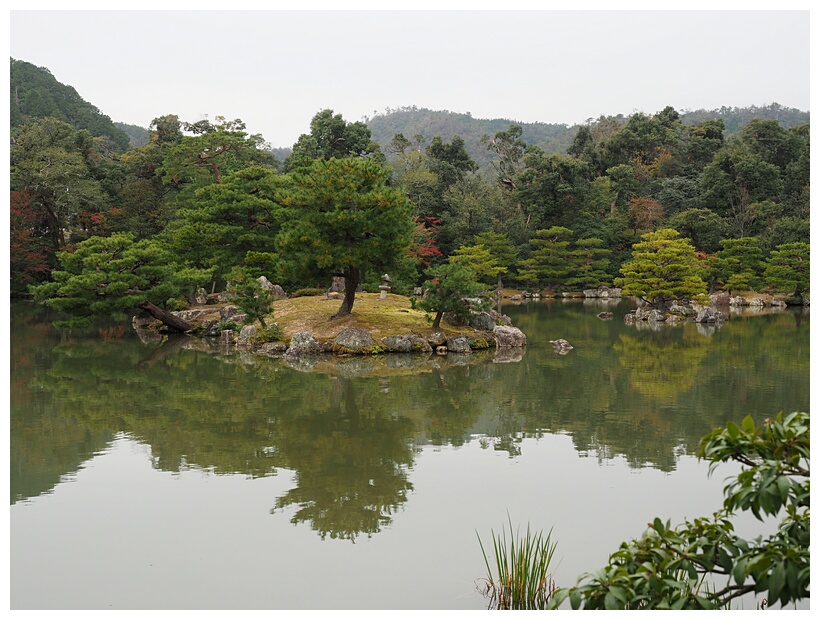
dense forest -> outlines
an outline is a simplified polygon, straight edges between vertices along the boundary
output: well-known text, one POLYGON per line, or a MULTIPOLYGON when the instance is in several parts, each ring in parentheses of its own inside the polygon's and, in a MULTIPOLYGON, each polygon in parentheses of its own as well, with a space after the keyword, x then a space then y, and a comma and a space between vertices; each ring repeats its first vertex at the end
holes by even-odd
MULTIPOLYGON (((154 304, 183 305, 185 287, 202 286, 213 289, 246 275, 264 275, 291 291, 308 286, 328 287, 332 275, 343 275, 358 286, 377 287, 382 270, 390 271, 396 291, 405 292, 434 275, 458 281, 464 268, 480 283, 564 291, 622 283, 628 290, 633 284, 627 271, 639 263, 639 249, 661 245, 687 254, 682 263, 710 290, 769 290, 800 294, 808 291, 809 198, 809 114, 779 106, 677 112, 672 106, 656 112, 592 119, 580 126, 473 119, 470 115, 408 107, 350 123, 331 110, 321 110, 290 149, 271 151, 262 136, 249 134, 240 118, 185 121, 172 114, 156 117, 148 129, 115 123, 44 69, 11 59, 11 294, 28 295, 30 285, 66 277, 71 268, 90 275, 94 260, 123 260, 120 275, 150 268, 154 304), (158 286, 177 277, 179 286, 158 286)), ((89 278, 87 286, 114 292, 118 287, 89 278)), ((122 290, 146 289, 120 282, 122 290)))

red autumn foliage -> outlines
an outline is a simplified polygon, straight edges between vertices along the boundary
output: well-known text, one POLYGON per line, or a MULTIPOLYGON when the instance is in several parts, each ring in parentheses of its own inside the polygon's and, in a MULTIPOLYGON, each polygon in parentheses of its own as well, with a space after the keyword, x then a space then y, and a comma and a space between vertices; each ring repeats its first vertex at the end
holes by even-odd
POLYGON ((432 258, 436 256, 443 256, 437 244, 438 227, 441 223, 440 219, 430 216, 416 218, 416 227, 414 233, 414 240, 409 252, 410 255, 416 262, 424 267, 430 266, 432 258))
POLYGON ((50 262, 52 255, 47 237, 45 236, 47 215, 44 210, 31 201, 31 196, 25 192, 10 192, 10 269, 12 294, 26 293, 28 285, 46 279, 51 267, 50 262))

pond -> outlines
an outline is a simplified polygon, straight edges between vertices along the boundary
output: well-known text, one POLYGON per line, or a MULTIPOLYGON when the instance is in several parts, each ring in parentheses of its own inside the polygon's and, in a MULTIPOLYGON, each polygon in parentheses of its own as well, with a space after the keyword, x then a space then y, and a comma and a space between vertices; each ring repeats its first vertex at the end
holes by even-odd
MULTIPOLYGON (((488 604, 476 587, 486 571, 477 537, 485 543, 507 526, 550 531, 557 545, 554 575, 558 585, 572 586, 583 572, 599 569, 621 541, 639 536, 654 516, 676 523, 720 508, 724 478, 739 471, 728 464, 707 477, 708 466, 695 457, 699 437, 729 421, 809 408, 809 311, 735 314, 719 328, 691 323, 657 329, 624 324, 623 314, 634 307, 628 299, 610 306, 590 302, 549 300, 502 308, 529 338, 529 347, 514 358, 496 358, 492 351, 459 358, 395 354, 390 364, 367 359, 334 360, 305 372, 276 359, 237 353, 203 352, 184 339, 144 345, 130 328, 107 324, 85 332, 59 332, 30 304, 12 305, 10 408, 10 600, 12 609, 483 609, 488 604), (575 347, 565 355, 555 352, 549 340, 566 339, 575 347), (614 312, 613 321, 595 316, 604 309, 614 312)), ((739 533, 752 535, 758 525, 752 518, 739 520, 739 533)))

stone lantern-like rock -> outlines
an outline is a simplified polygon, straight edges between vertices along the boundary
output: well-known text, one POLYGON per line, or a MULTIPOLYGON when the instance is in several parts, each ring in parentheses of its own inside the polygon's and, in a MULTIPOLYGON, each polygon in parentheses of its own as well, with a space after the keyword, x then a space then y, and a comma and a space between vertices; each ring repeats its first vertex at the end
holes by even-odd
POLYGON ((382 282, 379 286, 380 294, 380 300, 386 299, 387 292, 391 289, 390 285, 392 280, 386 272, 381 278, 382 282))

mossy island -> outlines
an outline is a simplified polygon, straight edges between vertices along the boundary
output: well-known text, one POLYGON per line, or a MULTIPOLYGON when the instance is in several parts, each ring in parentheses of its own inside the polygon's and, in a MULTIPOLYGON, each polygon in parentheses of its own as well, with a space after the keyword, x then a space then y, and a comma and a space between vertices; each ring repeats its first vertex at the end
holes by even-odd
MULTIPOLYGON (((334 315, 339 303, 339 293, 305 294, 287 297, 281 292, 272 304, 264 326, 258 321, 250 321, 227 293, 205 294, 201 291, 196 304, 173 313, 191 325, 188 346, 221 353, 235 351, 282 358, 299 368, 312 369, 319 363, 341 357, 392 358, 386 365, 393 368, 424 365, 424 360, 449 356, 454 363, 467 363, 472 356, 478 361, 490 353, 494 361, 520 361, 527 343, 526 336, 504 315, 494 310, 473 311, 468 318, 446 313, 438 328, 433 328, 433 314, 415 307, 411 297, 397 294, 357 292, 354 312, 343 316, 334 315), (411 363, 407 355, 390 354, 422 353, 411 363), (310 368, 305 368, 305 360, 311 360, 310 368)), ((132 325, 143 342, 163 342, 171 332, 161 321, 151 318, 134 317, 132 325)))

